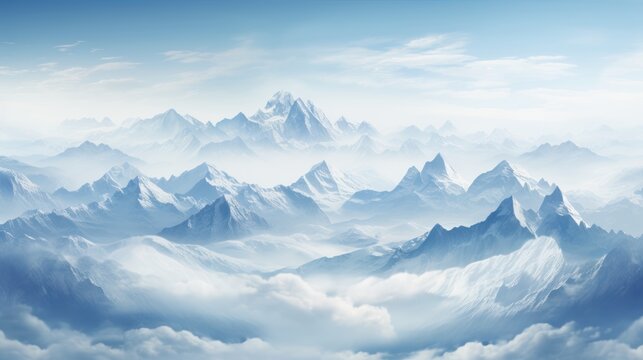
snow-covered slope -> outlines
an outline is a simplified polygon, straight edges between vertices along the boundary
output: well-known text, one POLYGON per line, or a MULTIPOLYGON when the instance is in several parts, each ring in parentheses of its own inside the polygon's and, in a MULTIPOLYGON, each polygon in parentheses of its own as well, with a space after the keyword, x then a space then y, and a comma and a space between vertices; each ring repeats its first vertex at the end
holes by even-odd
POLYGON ((537 181, 531 178, 528 174, 521 170, 515 169, 508 161, 501 161, 498 165, 491 170, 480 175, 474 180, 467 191, 467 196, 470 201, 485 204, 494 204, 509 196, 513 196, 527 208, 534 209, 538 207, 545 195, 552 191, 554 186, 543 179, 537 181))
POLYGON ((28 178, 24 175, 15 171, 3 168, 0 168, 0 220, 5 220, 9 218, 15 217, 28 210, 36 209, 45 210, 50 210, 56 205, 50 195, 43 191, 28 178))
POLYGON ((236 179, 225 172, 209 164, 204 162, 192 169, 185 171, 177 176, 173 175, 168 178, 155 179, 155 183, 164 190, 176 194, 182 194, 189 193, 189 195, 201 200, 205 200, 209 202, 213 201, 222 195, 235 193, 241 185, 236 179))
POLYGON ((301 141, 305 143, 329 141, 333 139, 332 126, 324 114, 309 101, 305 103, 302 99, 297 98, 290 109, 288 115, 283 124, 283 134, 286 139, 301 141))
POLYGON ((386 148, 383 144, 376 140, 370 135, 362 135, 359 139, 352 144, 351 144, 342 148, 346 151, 358 155, 366 156, 370 156, 378 154, 382 152, 386 148))
POLYGON ((359 180, 332 167, 325 161, 316 164, 305 174, 296 181, 290 187, 312 198, 325 210, 335 210, 347 199, 354 193, 365 186, 359 180))
POLYGON ((100 178, 91 183, 87 183, 74 191, 70 191, 64 188, 60 188, 53 194, 57 201, 66 206, 72 206, 84 203, 94 202, 103 200, 121 188, 127 185, 128 182, 135 177, 144 175, 135 167, 127 162, 112 168, 100 178))
POLYGON ((565 141, 565 142, 555 145, 548 143, 542 144, 532 151, 525 153, 520 156, 520 159, 529 162, 536 162, 544 164, 548 162, 559 163, 559 162, 570 163, 578 163, 578 164, 595 161, 600 161, 607 160, 603 157, 598 155, 590 149, 584 147, 580 147, 571 141, 565 141))
POLYGON ((249 118, 241 112, 232 118, 222 120, 216 124, 216 128, 226 134, 230 138, 239 137, 252 146, 277 148, 288 143, 297 146, 314 144, 320 142, 329 141, 333 139, 334 128, 320 109, 315 106, 312 102, 293 97, 290 93, 281 91, 273 95, 262 109, 249 118))
POLYGON ((633 195, 612 201, 605 205, 599 208, 583 212, 583 214, 588 221, 596 224, 607 229, 618 231, 622 231, 635 236, 639 236, 643 234, 643 206, 643 188, 633 195))
POLYGON ((197 155, 201 158, 207 158, 230 157, 236 158, 253 156, 255 154, 241 138, 237 136, 235 138, 218 142, 210 142, 202 146, 198 151, 197 155))
POLYGON ((431 197, 456 196, 465 192, 463 182, 459 176, 452 167, 445 162, 441 154, 439 152, 433 160, 426 162, 421 171, 417 171, 417 169, 413 167, 408 170, 406 175, 393 191, 406 191, 415 192, 424 196, 431 197))
MULTIPOLYGON (((18 304, 31 307, 38 313, 40 317, 59 321, 79 327, 87 327, 103 321, 104 310, 110 306, 111 302, 100 288, 66 259, 64 255, 53 249, 34 241, 24 241, 19 241, 0 242, 0 301, 6 309, 11 309, 11 304, 18 304)), ((22 358, 22 356, 9 356, 9 358, 22 358)), ((43 326, 39 320, 36 326, 43 326)))
POLYGON ((256 112, 250 119, 260 122, 267 123, 284 120, 288 114, 295 101, 295 100, 291 93, 284 91, 278 91, 269 99, 264 107, 256 112))
POLYGON ((114 261, 127 270, 133 273, 145 276, 151 275, 162 278, 165 274, 170 277, 172 272, 179 270, 188 271, 195 274, 202 274, 207 271, 226 273, 251 272, 255 269, 249 264, 215 252, 201 246, 189 244, 179 244, 157 236, 139 236, 127 238, 113 243, 104 245, 104 252, 97 257, 102 260, 114 261))
POLYGON ((386 272, 390 273, 399 271, 421 273, 430 269, 460 266, 495 255, 504 254, 517 250, 528 240, 535 237, 534 229, 537 222, 537 215, 532 211, 524 211, 515 199, 511 197, 506 199, 483 221, 468 227, 461 226, 448 230, 438 224, 429 232, 417 238, 408 241, 399 246, 389 247, 377 246, 373 248, 360 250, 334 258, 317 260, 298 269, 303 274, 314 272, 342 272, 347 269, 363 274, 386 272))
POLYGON ((286 186, 281 185, 270 188, 265 188, 255 185, 245 185, 239 189, 237 195, 233 197, 243 208, 256 213, 267 220, 270 225, 280 228, 295 228, 312 224, 327 224, 329 221, 326 215, 315 202, 313 199, 286 186))
POLYGON ((173 109, 170 109, 165 112, 154 116, 150 118, 137 121, 128 128, 121 128, 107 136, 115 141, 128 143, 128 145, 134 144, 151 143, 162 143, 169 140, 174 139, 179 135, 188 133, 200 136, 208 131, 207 125, 190 116, 182 116, 173 109))
POLYGON ((256 214, 243 208, 229 195, 224 195, 211 204, 206 206, 183 222, 175 226, 164 229, 160 234, 162 236, 172 240, 187 243, 200 243, 224 240, 238 238, 251 234, 256 231, 266 229, 268 225, 265 220, 256 214))
POLYGON ((78 225, 68 217, 54 212, 39 212, 30 213, 14 219, 9 220, 0 226, 0 229, 5 231, 17 238, 29 237, 36 238, 52 238, 71 235, 83 235, 82 231, 78 225))
POLYGON ((540 219, 537 231, 539 235, 549 236, 553 237, 557 240, 564 251, 569 254, 570 260, 579 260, 583 261, 589 258, 596 258, 605 253, 619 242, 631 240, 631 237, 622 233, 608 232, 601 228, 595 225, 589 227, 582 219, 578 213, 569 202, 560 189, 556 187, 553 192, 545 197, 538 211, 540 219))
POLYGON ((249 119, 242 113, 238 113, 235 117, 223 119, 216 124, 216 128, 226 134, 230 138, 238 137, 242 139, 255 140, 261 137, 263 133, 267 131, 265 127, 259 122, 249 119))
POLYGON ((334 128, 336 129, 336 133, 341 137, 346 138, 352 138, 361 136, 365 135, 373 137, 379 135, 378 131, 370 124, 365 121, 359 123, 355 123, 350 121, 343 116, 334 123, 334 128))
POLYGON ((86 141, 76 147, 68 148, 59 154, 46 159, 45 163, 49 165, 62 165, 84 163, 100 163, 109 167, 124 163, 140 164, 142 161, 126 154, 119 150, 102 143, 98 144, 88 141, 86 141))
POLYGON ((48 167, 37 167, 12 158, 4 156, 0 156, 0 168, 9 169, 26 176, 35 184, 45 191, 50 192, 60 187, 60 179, 59 169, 48 167))
POLYGON ((77 225, 85 235, 93 239, 112 239, 135 235, 154 234, 164 228, 183 221, 188 215, 194 211, 194 203, 187 199, 175 196, 162 190, 149 179, 143 176, 138 176, 130 181, 124 188, 118 190, 106 200, 64 209, 56 212, 77 225))
POLYGON ((378 192, 370 190, 359 191, 343 204, 342 210, 349 213, 367 213, 376 214, 382 211, 388 211, 394 208, 402 215, 409 211, 414 212, 423 209, 433 209, 443 207, 455 202, 465 191, 461 180, 450 165, 446 163, 442 155, 438 153, 434 159, 425 163, 421 171, 414 166, 408 169, 405 175, 394 189, 390 191, 378 192))
POLYGON ((404 271, 421 272, 431 269, 466 265, 466 264, 500 254, 507 254, 520 248, 527 240, 536 237, 533 230, 536 217, 534 212, 525 212, 513 197, 509 197, 501 202, 497 209, 493 212, 483 221, 468 227, 461 226, 448 230, 438 224, 428 233, 419 245, 415 242, 403 244, 387 266, 390 272, 404 271))

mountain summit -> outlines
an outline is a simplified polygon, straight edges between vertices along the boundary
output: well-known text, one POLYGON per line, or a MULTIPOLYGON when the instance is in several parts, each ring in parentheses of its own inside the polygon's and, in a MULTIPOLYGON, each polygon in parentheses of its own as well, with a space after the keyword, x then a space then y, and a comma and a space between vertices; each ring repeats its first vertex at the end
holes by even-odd
POLYGON ((255 213, 243 208, 229 195, 224 195, 212 203, 206 206, 197 213, 191 216, 183 222, 175 226, 163 230, 160 235, 172 240, 176 240, 182 242, 202 242, 217 241, 236 238, 248 235, 259 229, 264 229, 268 227, 267 222, 261 217, 255 213))
POLYGON ((310 170, 289 187, 312 198, 324 209, 336 209, 344 201, 363 186, 359 181, 352 177, 331 167, 326 161, 321 161, 313 166, 310 170))
POLYGON ((538 211, 539 216, 544 219, 547 219, 553 217, 567 217, 573 220, 577 225, 581 223, 582 219, 580 215, 563 194, 558 186, 556 186, 553 192, 545 197, 538 211))
POLYGON ((283 134, 285 138, 290 139, 298 140, 306 142, 312 141, 317 142, 324 141, 328 141, 332 139, 331 131, 332 127, 323 113, 310 102, 304 103, 301 98, 298 98, 291 107, 287 117, 283 124, 283 134))

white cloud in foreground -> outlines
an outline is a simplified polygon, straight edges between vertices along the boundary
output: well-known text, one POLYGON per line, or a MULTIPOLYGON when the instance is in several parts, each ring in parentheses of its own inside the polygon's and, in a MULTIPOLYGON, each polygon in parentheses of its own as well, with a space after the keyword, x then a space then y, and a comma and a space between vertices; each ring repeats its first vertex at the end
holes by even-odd
MULTIPOLYGON (((399 358, 399 354, 369 353, 350 351, 329 351, 316 346, 304 346, 276 345, 257 338, 248 339, 239 343, 227 343, 196 335, 188 331, 178 331, 167 326, 135 329, 107 336, 110 346, 100 336, 95 338, 80 332, 64 328, 52 328, 30 313, 28 308, 19 306, 13 309, 11 317, 3 319, 3 330, 13 332, 20 330, 24 337, 28 332, 27 339, 15 340, 0 329, 0 358, 14 359, 81 359, 94 358, 119 360, 124 359, 257 359, 344 359, 367 360, 399 358)), ((485 344, 478 342, 469 342, 451 351, 428 349, 411 354, 406 360, 519 359, 641 359, 643 352, 641 333, 643 318, 634 322, 619 339, 601 340, 601 330, 592 327, 580 328, 571 322, 559 327, 541 323, 530 326, 509 340, 485 344)), ((104 338, 110 330, 100 332, 104 338)))
POLYGON ((534 324, 510 340, 489 344, 484 344, 480 342, 469 342, 452 351, 446 351, 435 349, 428 349, 413 354, 406 360, 489 360, 512 359, 609 359, 643 359, 643 345, 634 347, 617 340, 599 340, 600 332, 595 328, 588 328, 578 329, 574 323, 568 323, 558 328, 547 324, 534 324))
POLYGON ((37 318, 30 314, 26 307, 16 307, 17 314, 9 324, 28 332, 31 339, 21 341, 10 338, 0 329, 0 359, 24 359, 29 360, 52 359, 134 359, 255 359, 259 358, 266 359, 380 359, 380 356, 357 352, 344 351, 340 352, 329 352, 313 348, 295 347, 276 347, 258 338, 249 339, 239 343, 226 343, 205 337, 199 337, 188 331, 178 331, 166 326, 154 328, 141 328, 127 331, 117 336, 111 336, 109 340, 119 345, 107 345, 100 340, 79 332, 67 329, 53 329, 37 318))

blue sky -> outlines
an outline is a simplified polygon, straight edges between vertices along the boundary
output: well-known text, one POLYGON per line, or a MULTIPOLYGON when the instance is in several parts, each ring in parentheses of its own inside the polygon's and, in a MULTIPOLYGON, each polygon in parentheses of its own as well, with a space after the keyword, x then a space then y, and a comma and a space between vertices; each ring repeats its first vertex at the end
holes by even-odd
POLYGON ((614 1, 279 1, 268 2, 150 1, 2 1, 0 7, 0 121, 5 123, 48 124, 70 117, 109 116, 119 121, 128 117, 149 116, 171 107, 206 120, 217 120, 240 111, 253 112, 275 91, 283 89, 313 100, 332 118, 343 114, 355 120, 368 120, 386 129, 411 123, 423 125, 451 120, 477 126, 481 124, 534 126, 541 119, 552 122, 599 121, 613 115, 628 124, 636 121, 643 80, 643 27, 639 19, 643 9, 643 1, 620 0, 614 1))

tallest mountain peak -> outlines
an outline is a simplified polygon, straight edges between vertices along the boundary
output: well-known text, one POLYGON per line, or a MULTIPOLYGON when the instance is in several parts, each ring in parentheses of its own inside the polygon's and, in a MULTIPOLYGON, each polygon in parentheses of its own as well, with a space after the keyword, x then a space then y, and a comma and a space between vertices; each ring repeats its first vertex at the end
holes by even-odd
POLYGON ((291 93, 287 91, 279 90, 281 91, 277 91, 272 97, 271 100, 277 101, 283 101, 292 100, 293 97, 291 93))
POLYGON ((270 98, 266 104, 265 109, 266 112, 274 116, 275 115, 285 116, 288 112, 292 106, 295 101, 291 93, 284 91, 279 91, 270 98))

